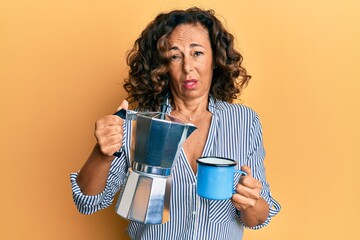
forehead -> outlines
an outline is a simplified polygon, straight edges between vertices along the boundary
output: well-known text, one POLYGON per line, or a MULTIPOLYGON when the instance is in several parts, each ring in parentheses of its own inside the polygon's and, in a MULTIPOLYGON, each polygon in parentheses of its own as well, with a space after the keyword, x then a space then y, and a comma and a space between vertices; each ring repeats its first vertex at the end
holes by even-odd
POLYGON ((195 23, 197 24, 182 24, 176 27, 173 31, 168 37, 168 40, 170 44, 170 46, 177 45, 185 45, 193 43, 203 43, 208 42, 206 43, 210 44, 210 41, 208 32, 206 28, 204 28, 201 24, 195 23))

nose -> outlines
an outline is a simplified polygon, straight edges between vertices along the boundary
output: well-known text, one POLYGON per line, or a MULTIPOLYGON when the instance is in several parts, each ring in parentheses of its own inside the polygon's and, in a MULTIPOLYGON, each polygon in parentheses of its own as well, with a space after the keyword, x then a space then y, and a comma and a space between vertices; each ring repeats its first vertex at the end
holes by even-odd
POLYGON ((185 73, 191 73, 189 72, 193 71, 193 58, 192 60, 191 56, 184 56, 183 59, 183 69, 185 73))

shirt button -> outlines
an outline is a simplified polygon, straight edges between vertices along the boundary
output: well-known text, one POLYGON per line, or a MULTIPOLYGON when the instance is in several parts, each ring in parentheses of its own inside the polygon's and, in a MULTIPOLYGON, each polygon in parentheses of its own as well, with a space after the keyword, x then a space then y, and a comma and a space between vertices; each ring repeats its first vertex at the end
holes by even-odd
POLYGON ((192 214, 195 215, 196 215, 196 211, 193 211, 192 214))
POLYGON ((196 186, 196 182, 193 182, 192 185, 195 186, 196 186))

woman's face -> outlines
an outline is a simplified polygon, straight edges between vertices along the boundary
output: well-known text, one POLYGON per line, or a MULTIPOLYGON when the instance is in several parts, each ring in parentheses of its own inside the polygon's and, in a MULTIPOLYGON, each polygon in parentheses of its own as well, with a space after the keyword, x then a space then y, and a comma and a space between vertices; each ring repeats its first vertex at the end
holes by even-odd
POLYGON ((176 27, 172 33, 168 36, 169 45, 169 49, 167 53, 170 60, 168 68, 171 81, 170 86, 174 97, 178 97, 185 101, 204 97, 207 99, 210 89, 213 73, 213 55, 208 32, 201 24, 183 24, 176 27))

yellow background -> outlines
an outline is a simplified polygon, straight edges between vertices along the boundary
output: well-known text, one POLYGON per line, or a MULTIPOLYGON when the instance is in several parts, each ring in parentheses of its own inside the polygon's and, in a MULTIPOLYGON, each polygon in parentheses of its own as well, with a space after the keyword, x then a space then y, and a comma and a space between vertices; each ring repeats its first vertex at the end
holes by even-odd
POLYGON ((356 0, 314 0, 292 1, 283 0, 183 1, 128 1, 32 0, 0 0, 0 7, 0 173, 1 180, 0 239, 32 239, 36 240, 61 239, 127 239, 125 232, 126 222, 114 213, 114 206, 90 216, 78 214, 72 202, 68 173, 78 170, 85 161, 95 142, 93 135, 94 122, 100 117, 113 112, 125 96, 121 84, 127 73, 125 54, 142 30, 159 12, 196 5, 205 8, 213 8, 236 38, 236 44, 245 57, 244 64, 253 77, 243 96, 242 102, 258 111, 263 125, 265 146, 267 150, 266 164, 268 177, 274 196, 282 205, 282 211, 266 228, 256 231, 246 230, 245 239, 287 240, 322 239, 359 239, 360 196, 359 185, 360 86, 360 2, 356 0))

